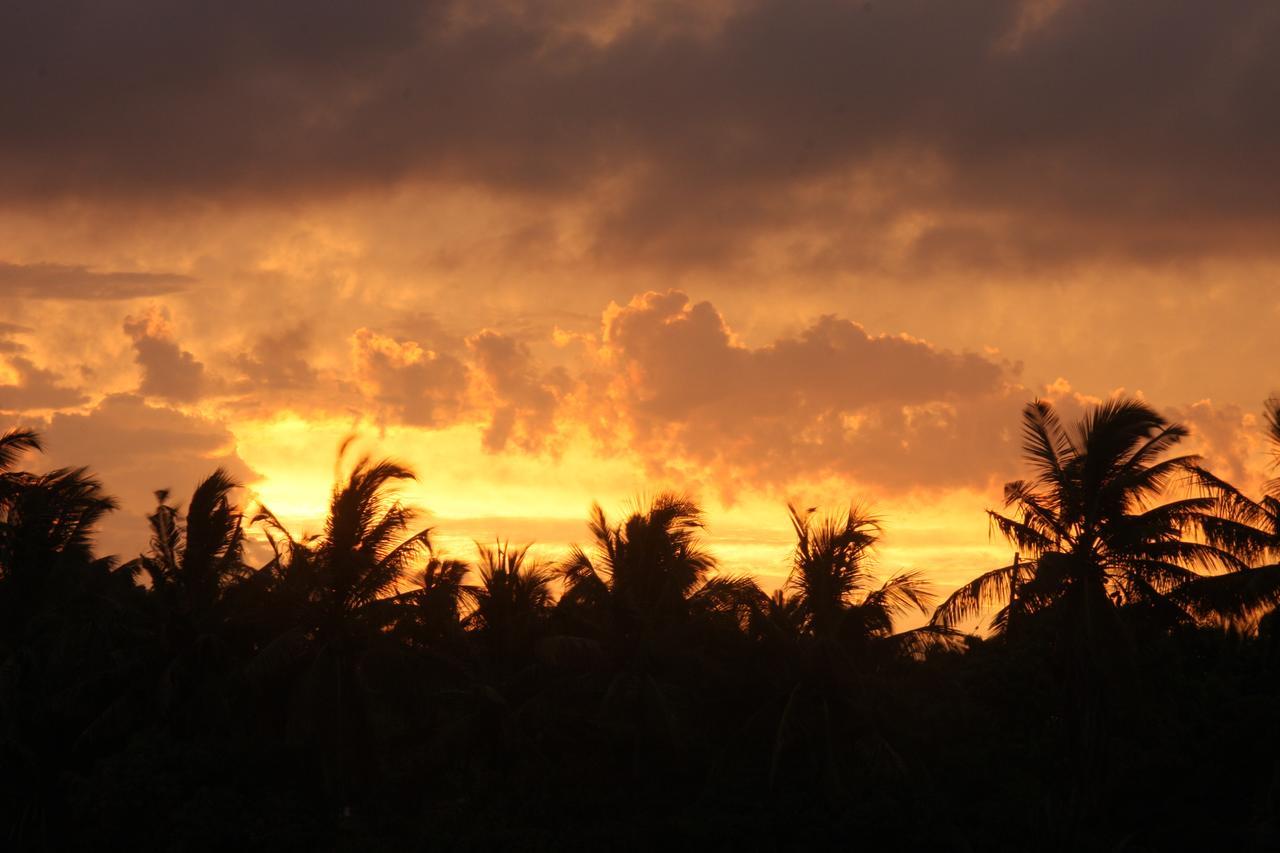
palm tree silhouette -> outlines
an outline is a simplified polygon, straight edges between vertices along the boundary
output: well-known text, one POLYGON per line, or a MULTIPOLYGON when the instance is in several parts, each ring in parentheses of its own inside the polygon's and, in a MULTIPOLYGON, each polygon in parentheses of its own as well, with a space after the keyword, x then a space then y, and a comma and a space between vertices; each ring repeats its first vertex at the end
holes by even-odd
POLYGON ((172 608, 187 615, 203 614, 211 609, 228 586, 248 576, 249 570, 243 560, 242 514, 231 500, 231 493, 240 486, 220 467, 194 489, 185 518, 181 514, 178 506, 165 503, 170 495, 164 490, 156 492, 157 508, 147 519, 152 532, 150 551, 128 565, 135 571, 145 573, 150 579, 153 591, 170 599, 172 608))
POLYGON ((24 454, 33 451, 40 451, 44 448, 38 434, 34 430, 19 428, 12 428, 0 435, 0 496, 6 496, 21 484, 23 475, 11 469, 24 454))
MULTIPOLYGON (((1197 612, 1188 600, 1201 571, 1239 571, 1245 562, 1207 536, 1217 520, 1218 498, 1203 494, 1164 500, 1172 485, 1197 481, 1199 457, 1169 454, 1188 433, 1184 426, 1167 421, 1144 402, 1118 398, 1088 409, 1070 436, 1050 403, 1036 400, 1023 413, 1024 458, 1036 472, 1034 478, 1005 484, 1005 512, 988 511, 992 525, 1021 552, 1012 565, 986 573, 958 589, 934 611, 933 624, 955 627, 992 607, 1001 608, 991 623, 1000 632, 1016 621, 1022 629, 1032 614, 1065 674, 1063 683, 1074 743, 1061 837, 1069 850, 1097 807, 1098 783, 1106 757, 1107 734, 1118 704, 1128 695, 1134 669, 1132 629, 1143 625, 1162 633, 1174 626, 1196 624, 1197 612)), ((1209 596, 1200 596, 1199 606, 1211 606, 1209 596)))
MULTIPOLYGON (((415 478, 412 471, 398 462, 364 456, 333 489, 322 535, 296 540, 265 507, 256 516, 268 531, 276 555, 259 573, 266 620, 275 623, 274 636, 249 664, 248 675, 259 685, 286 675, 292 685, 288 700, 288 736, 293 742, 318 744, 329 789, 345 815, 350 809, 350 781, 356 771, 373 772, 368 763, 376 760, 375 739, 393 738, 409 726, 395 727, 387 704, 388 698, 418 685, 413 681, 378 681, 378 676, 389 668, 377 665, 383 658, 403 659, 404 648, 395 629, 415 618, 415 608, 430 606, 444 589, 455 614, 461 576, 455 565, 431 558, 430 527, 409 532, 415 513, 396 498, 398 484, 415 478), (415 563, 424 563, 416 589, 409 583, 415 563)), ((339 453, 340 462, 350 442, 339 453)))
POLYGON ((855 508, 842 515, 834 515, 815 520, 816 511, 812 508, 803 512, 789 504, 790 518, 797 537, 791 570, 784 588, 795 601, 802 631, 822 640, 836 641, 847 647, 860 646, 873 639, 892 635, 894 618, 915 611, 927 615, 932 597, 930 587, 920 572, 899 573, 878 584, 871 570, 871 555, 882 534, 879 520, 855 508))
POLYGON ((116 504, 84 468, 65 468, 38 474, 13 469, 24 453, 43 449, 39 436, 30 430, 10 430, 0 436, 0 674, 0 776, 6 783, 6 811, 22 816, 5 827, 7 841, 18 848, 56 847, 66 827, 67 768, 96 759, 96 735, 122 695, 127 694, 139 654, 139 602, 129 573, 114 571, 115 559, 93 554, 95 527, 116 504))
POLYGON ((934 611, 933 623, 952 627, 967 622, 991 607, 1001 607, 992 624, 998 630, 1006 626, 1012 607, 1027 612, 1066 608, 1069 623, 1089 634, 1105 631, 1120 606, 1146 613, 1164 625, 1194 621, 1194 614, 1173 593, 1201 576, 1196 570, 1235 571, 1245 567, 1242 559, 1204 535, 1218 524, 1217 499, 1200 495, 1159 502, 1173 483, 1198 476, 1198 457, 1191 455, 1166 456, 1188 433, 1185 427, 1169 422, 1140 400, 1118 399, 1095 406, 1077 423, 1074 437, 1067 434, 1050 402, 1036 401, 1025 407, 1023 418, 1024 457, 1036 472, 1032 480, 1016 480, 1005 485, 1005 512, 988 511, 992 523, 1026 558, 987 573, 960 587, 934 611), (1016 574, 1017 594, 1011 596, 1016 574))
POLYGON ((748 621, 762 594, 751 578, 715 575, 716 560, 702 547, 703 513, 691 499, 671 493, 662 493, 617 524, 610 523, 600 505, 593 505, 590 527, 595 543, 592 553, 575 546, 561 569, 566 588, 556 610, 564 630, 543 645, 555 655, 567 649, 581 654, 585 639, 589 658, 602 657, 608 661, 607 684, 602 685, 600 714, 629 737, 632 775, 669 755, 685 739, 679 697, 706 686, 698 652, 727 632, 737 634, 748 621))
POLYGON ((494 660, 514 662, 525 656, 544 627, 554 600, 552 584, 556 577, 553 567, 529 558, 528 547, 512 548, 506 542, 484 547, 477 542, 479 582, 476 586, 467 588, 464 593, 472 608, 467 620, 469 626, 487 647, 494 660))
POLYGON ((242 514, 230 496, 240 486, 220 467, 195 487, 185 517, 178 506, 169 504, 167 490, 156 491, 157 508, 147 519, 152 532, 149 551, 122 567, 133 576, 144 575, 150 580, 150 598, 156 606, 155 633, 150 649, 156 673, 153 700, 156 707, 144 711, 184 730, 217 726, 226 719, 229 699, 227 681, 232 672, 231 625, 237 613, 225 599, 233 586, 252 579, 252 570, 244 563, 242 514))
POLYGON ((593 505, 590 527, 595 543, 595 556, 576 545, 561 570, 567 587, 562 602, 568 607, 591 612, 591 619, 607 619, 620 637, 643 642, 655 639, 663 630, 702 617, 727 614, 735 620, 746 617, 759 592, 753 581, 746 577, 713 575, 717 562, 699 541, 704 526, 702 510, 688 498, 661 492, 646 509, 637 510, 620 523, 612 526, 599 505, 593 505))
POLYGON ((19 632, 28 618, 40 611, 42 599, 57 594, 57 584, 63 582, 62 573, 91 565, 100 571, 109 571, 114 565, 112 558, 97 559, 93 553, 93 539, 98 522, 117 507, 115 500, 105 494, 101 483, 84 468, 61 468, 40 475, 11 469, 24 452, 43 449, 38 435, 28 430, 10 430, 0 437, 0 586, 4 591, 0 605, 0 621, 4 631, 19 632))
POLYGON ((878 643, 886 650, 921 650, 931 638, 941 643, 948 632, 927 629, 913 633, 913 643, 893 633, 894 618, 914 612, 927 615, 933 597, 920 572, 902 572, 880 582, 873 571, 873 553, 881 537, 880 521, 856 506, 841 514, 819 516, 815 507, 803 511, 789 504, 788 511, 796 537, 791 569, 783 588, 774 593, 752 627, 771 652, 780 676, 778 698, 759 712, 771 718, 769 777, 771 786, 776 786, 785 767, 802 776, 815 775, 823 781, 828 797, 836 801, 847 794, 848 767, 859 764, 897 762, 892 749, 878 731, 876 710, 869 704, 865 678, 877 664, 872 655, 878 643))

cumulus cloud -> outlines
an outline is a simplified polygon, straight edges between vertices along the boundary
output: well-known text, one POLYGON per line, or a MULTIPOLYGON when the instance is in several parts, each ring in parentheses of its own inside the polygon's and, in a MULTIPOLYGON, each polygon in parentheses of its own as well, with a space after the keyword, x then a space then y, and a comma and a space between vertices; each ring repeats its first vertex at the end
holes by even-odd
POLYGON ((525 339, 487 328, 464 338, 465 345, 452 352, 362 327, 352 336, 353 378, 373 412, 383 422, 438 429, 466 423, 476 425, 483 450, 556 454, 564 440, 585 440, 605 454, 627 453, 658 479, 711 484, 728 494, 741 487, 781 487, 808 479, 829 477, 899 491, 940 486, 981 487, 1014 470, 1017 412, 1024 401, 1017 368, 991 354, 949 351, 908 335, 872 335, 854 321, 822 315, 796 333, 755 347, 740 340, 714 305, 674 291, 645 293, 604 310, 599 335, 556 336, 562 363, 546 365, 525 339))
POLYGON ((600 418, 606 432, 620 429, 632 447, 655 462, 688 462, 712 473, 717 483, 784 484, 803 478, 834 476, 895 489, 942 485, 985 485, 989 478, 1006 470, 1010 451, 1008 428, 1019 406, 1015 369, 986 355, 950 352, 905 335, 871 335, 855 323, 827 315, 798 333, 755 348, 740 342, 711 303, 692 303, 683 292, 646 293, 606 312, 598 356, 607 393, 600 418))
POLYGON ((1202 456, 1207 467, 1219 476, 1247 491, 1257 494, 1261 492, 1261 485, 1268 475, 1268 457, 1265 425, 1260 416, 1261 406, 1251 411, 1234 404, 1203 400, 1189 405, 1170 407, 1167 412, 1171 418, 1186 425, 1192 431, 1186 449, 1202 456))
POLYGON ((32 330, 22 325, 4 322, 0 326, 0 355, 10 374, 9 382, 0 383, 0 412, 18 414, 29 411, 67 408, 86 404, 88 399, 79 388, 66 385, 63 379, 53 371, 40 367, 29 357, 27 345, 13 339, 14 335, 28 333, 32 330))
POLYGON ((469 378, 466 366, 455 356, 425 348, 416 341, 399 339, 361 327, 352 337, 352 350, 356 380, 362 390, 379 408, 381 417, 402 423, 424 427, 446 426, 455 421, 466 407, 469 378))
POLYGON ((29 299, 104 300, 119 300, 173 293, 184 289, 194 282, 189 276, 170 273, 107 271, 95 271, 85 266, 57 263, 17 264, 0 261, 0 297, 17 297, 29 299))
POLYGON ((28 358, 21 355, 10 355, 7 359, 8 366, 16 375, 16 381, 9 384, 0 384, 0 411, 8 413, 19 413, 34 410, 59 409, 78 406, 88 402, 88 397, 78 388, 66 386, 56 373, 39 367, 28 358))
POLYGON ((133 341, 136 363, 142 368, 143 376, 139 391, 145 395, 178 402, 192 402, 200 399, 205 389, 204 365, 189 352, 182 349, 176 341, 169 313, 164 308, 154 308, 138 315, 126 317, 123 330, 133 341))
POLYGON ((476 371, 492 415, 483 435, 484 448, 498 452, 512 442, 524 449, 533 450, 542 449, 547 438, 555 429, 555 418, 560 398, 570 390, 573 383, 567 371, 562 367, 543 372, 538 369, 527 345, 509 336, 490 330, 485 330, 469 338, 467 342, 474 358, 476 371))
POLYGON ((1153 258, 1275 253, 1274 230, 1280 218, 1280 120, 1268 105, 1280 74, 1280 14, 1272 2, 979 0, 962 4, 936 0, 728 0, 694 16, 667 3, 390 2, 352 10, 337 0, 225 5, 142 0, 122 8, 65 0, 29 5, 0 31, 0 115, 0 176, 10 200, 147 200, 205 198, 260 204, 425 181, 516 197, 583 202, 593 251, 678 264, 720 262, 743 256, 761 235, 785 236, 788 254, 812 263, 850 267, 897 259, 907 267, 1066 263, 1083 258, 1153 258))
POLYGON ((300 390, 313 386, 317 379, 317 372, 306 359, 313 343, 309 329, 304 326, 296 326, 279 332, 267 332, 256 339, 247 351, 236 356, 235 364, 251 387, 273 390, 300 390))

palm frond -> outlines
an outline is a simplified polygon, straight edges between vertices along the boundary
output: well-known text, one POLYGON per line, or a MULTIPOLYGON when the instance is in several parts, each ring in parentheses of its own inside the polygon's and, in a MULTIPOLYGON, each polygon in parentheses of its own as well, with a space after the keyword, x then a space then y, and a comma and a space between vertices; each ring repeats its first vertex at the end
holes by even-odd
POLYGON ((936 608, 930 621, 931 625, 950 628, 973 620, 989 609, 1007 603, 1014 571, 1022 567, 1015 564, 986 572, 958 588, 936 608))
POLYGON ((1020 550, 1035 553, 1041 553, 1054 548, 1057 540, 1036 528, 1033 521, 1020 522, 996 512, 989 510, 987 514, 991 525, 1020 550))
POLYGON ((1060 488, 1064 481, 1064 467, 1077 453, 1051 404, 1041 400, 1036 400, 1026 406, 1023 413, 1024 456, 1040 471, 1040 483, 1060 488))
POLYGON ((0 435, 0 472, 8 472, 23 454, 32 451, 43 452, 43 442, 36 431, 24 428, 12 428, 0 435))
POLYGON ((908 571, 893 576, 880 587, 867 595, 863 603, 866 606, 878 609, 891 619, 915 612, 922 614, 928 614, 935 599, 932 584, 927 581, 923 573, 918 571, 908 571))
POLYGON ((1194 578, 1172 592, 1174 599, 1201 617, 1213 616, 1237 620, 1246 619, 1262 611, 1280 605, 1280 565, 1271 565, 1222 575, 1194 578))
POLYGON ((931 624, 890 635, 885 640, 901 655, 917 659, 927 658, 930 654, 963 652, 968 648, 970 636, 949 627, 931 624))

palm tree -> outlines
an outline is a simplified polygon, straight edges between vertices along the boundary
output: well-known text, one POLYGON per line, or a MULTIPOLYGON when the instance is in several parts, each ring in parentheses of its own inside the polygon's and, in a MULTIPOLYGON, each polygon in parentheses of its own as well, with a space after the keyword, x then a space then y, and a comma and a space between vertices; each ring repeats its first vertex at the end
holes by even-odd
POLYGON ((918 651, 931 641, 946 642, 949 632, 929 629, 907 634, 917 638, 912 643, 893 633, 894 619, 914 611, 926 615, 932 598, 928 585, 919 572, 904 572, 879 583, 873 572, 873 552, 882 534, 879 520, 855 507, 842 514, 818 516, 815 507, 803 511, 790 504, 787 509, 797 538, 787 582, 772 596, 753 628, 774 660, 775 694, 757 716, 770 721, 769 783, 775 786, 784 767, 791 767, 794 775, 822 778, 830 797, 838 800, 847 794, 848 769, 894 753, 879 732, 878 716, 865 682, 877 662, 869 655, 876 645, 895 638, 894 647, 918 651))
POLYGON ((573 657, 579 662, 603 658, 606 683, 600 685, 600 712, 606 724, 629 736, 633 775, 683 741, 681 699, 706 687, 714 671, 710 649, 741 635, 762 594, 751 578, 715 575, 716 561, 702 545, 703 513, 692 500, 675 494, 661 493, 646 507, 636 509, 622 522, 611 524, 598 504, 593 506, 590 526, 595 542, 592 554, 576 546, 561 570, 566 589, 556 609, 562 631, 543 645, 548 657, 573 657))
POLYGON ((4 538, 0 542, 0 570, 8 574, 34 568, 44 559, 64 558, 91 561, 93 557, 93 537, 97 526, 104 516, 116 508, 116 501, 104 493, 101 483, 83 468, 55 470, 41 475, 24 474, 9 482, 18 484, 0 505, 0 523, 4 538))
POLYGON ((153 695, 161 716, 186 730, 217 725, 226 718, 227 683, 233 657, 231 627, 236 611, 226 600, 235 584, 246 582, 253 575, 243 558, 242 514, 232 500, 232 493, 240 486, 220 467, 195 487, 185 517, 178 506, 167 503, 169 492, 156 491, 157 509, 147 518, 152 532, 149 552, 123 566, 131 575, 146 575, 150 581, 150 597, 158 606, 155 620, 157 635, 149 647, 156 660, 157 673, 153 695))
POLYGON ((10 429, 0 436, 0 585, 9 601, 15 602, 14 611, 0 616, 7 629, 35 613, 38 605, 34 597, 45 591, 57 596, 57 584, 67 580, 57 575, 65 569, 76 570, 89 566, 108 572, 115 566, 111 558, 98 559, 93 552, 93 541, 97 525, 117 506, 114 499, 105 494, 101 483, 84 468, 61 468, 40 475, 12 469, 24 453, 43 450, 39 435, 29 429, 10 429))
POLYGON ((641 643, 656 639, 666 630, 702 617, 728 616, 737 625, 749 615, 749 607, 759 596, 758 588, 749 578, 715 575, 716 559, 701 546, 700 535, 704 527, 702 510, 688 498, 669 493, 658 494, 647 509, 637 509, 618 525, 610 524, 600 505, 594 505, 589 526, 595 540, 595 556, 576 546, 562 568, 566 589, 562 604, 576 612, 588 611, 592 620, 606 619, 618 637, 641 643))
POLYGON ((243 560, 242 514, 231 500, 231 493, 240 486, 221 467, 198 484, 193 493, 185 519, 181 514, 178 506, 167 504, 168 491, 156 491, 157 509, 147 518, 152 533, 149 553, 138 558, 127 566, 150 577, 153 592, 170 599, 173 609, 188 615, 206 614, 229 585, 248 576, 249 571, 243 560))
POLYGON ((473 588, 466 583, 472 568, 466 561, 443 557, 434 553, 429 543, 423 568, 409 575, 410 588, 393 599, 408 608, 399 628, 410 644, 439 654, 445 647, 455 647, 463 641, 465 623, 463 612, 473 588))
POLYGON ((455 602, 460 592, 457 586, 466 570, 453 562, 434 559, 430 538, 431 527, 408 532, 416 512, 395 498, 399 483, 416 478, 411 469, 391 460, 358 459, 348 476, 334 487, 322 535, 296 539, 266 508, 260 508, 254 522, 262 524, 276 555, 262 570, 298 630, 322 645, 343 645, 383 633, 408 614, 410 606, 443 589, 455 602), (423 566, 415 575, 413 567, 416 562, 423 566))
POLYGON ((419 609, 439 602, 442 590, 454 614, 462 575, 456 564, 432 559, 429 527, 409 532, 415 512, 396 499, 397 484, 415 478, 410 469, 389 459, 375 461, 366 455, 333 490, 322 535, 296 540, 265 508, 256 517, 266 528, 277 555, 258 573, 263 623, 274 624, 273 637, 248 665, 250 680, 269 689, 282 673, 292 673, 288 702, 288 737, 295 742, 318 742, 323 755, 322 767, 332 792, 344 811, 349 809, 350 779, 358 766, 377 760, 374 740, 387 741, 410 731, 411 721, 400 719, 390 698, 421 689, 421 679, 402 677, 413 671, 398 629, 415 620, 419 609), (415 588, 410 582, 415 563, 424 563, 415 588))
POLYGON ((477 543, 479 584, 465 593, 472 606, 467 622, 482 639, 495 659, 510 661, 518 659, 529 649, 543 627, 553 602, 552 584, 555 578, 554 568, 528 557, 528 546, 513 549, 506 542, 487 547, 477 543))
POLYGON ((969 621, 989 607, 1000 607, 992 626, 1008 635, 1009 625, 1033 614, 1065 672, 1066 708, 1075 737, 1062 836, 1071 847, 1095 808, 1113 705, 1127 697, 1133 659, 1113 652, 1128 648, 1129 627, 1144 624, 1162 630, 1196 621, 1196 610, 1186 602, 1201 571, 1238 571, 1246 566, 1238 556, 1210 540, 1219 499, 1205 495, 1165 499, 1171 486, 1196 480, 1199 459, 1192 455, 1168 455, 1189 432, 1181 425, 1167 421, 1143 401, 1116 398, 1089 409, 1069 436, 1050 403, 1036 400, 1023 413, 1024 458, 1034 470, 1034 478, 1005 484, 1005 512, 988 511, 991 523, 1020 551, 1013 564, 987 573, 959 588, 934 612, 933 623, 950 627, 969 621))
POLYGON ((73 590, 83 590, 88 594, 100 593, 102 585, 119 588, 126 575, 115 576, 113 558, 97 558, 93 552, 94 533, 102 518, 117 507, 115 500, 106 495, 100 482, 83 468, 64 468, 41 474, 11 470, 25 452, 43 449, 38 435, 30 430, 14 429, 0 435, 0 646, 18 647, 29 623, 44 613, 47 608, 59 608, 74 598, 73 590))
POLYGON ((933 624, 952 626, 966 623, 990 607, 1001 607, 993 622, 998 631, 1008 624, 1010 614, 1067 608, 1075 628, 1092 634, 1121 608, 1152 615, 1161 624, 1193 621, 1194 615, 1173 593, 1201 576, 1200 571, 1234 571, 1244 568, 1243 560, 1205 535, 1218 524, 1217 501, 1213 496, 1191 496, 1160 502, 1177 480, 1189 481, 1198 474, 1198 456, 1166 454, 1188 435, 1186 427, 1169 422, 1142 401, 1117 398, 1090 409, 1069 436, 1050 402, 1034 401, 1023 413, 1024 457, 1034 470, 1033 479, 1012 481, 1005 486, 1005 512, 988 511, 991 522, 1019 551, 1021 560, 982 575, 955 591, 934 613, 933 624))
POLYGON ((101 573, 113 569, 114 560, 95 558, 92 541, 99 521, 117 507, 114 499, 106 495, 100 482, 83 468, 64 468, 41 474, 11 471, 12 465, 23 452, 41 447, 38 437, 30 431, 12 430, 0 437, 0 584, 4 591, 4 604, 0 616, 6 631, 15 631, 40 609, 39 601, 47 595, 56 595, 61 573, 91 566, 101 573))
POLYGON ((128 573, 114 571, 115 559, 96 557, 93 547, 96 526, 116 505, 85 468, 60 469, 41 474, 13 470, 23 453, 42 449, 39 437, 29 430, 11 430, 0 436, 0 674, 0 754, 7 785, 5 811, 21 818, 7 824, 8 841, 18 847, 56 847, 65 823, 68 770, 91 765, 98 757, 94 735, 127 687, 138 652, 137 589, 128 573))
POLYGON ((789 504, 788 510, 797 538, 785 591, 796 600, 803 631, 822 640, 836 641, 846 646, 863 645, 871 639, 887 637, 893 633, 893 618, 915 611, 926 615, 932 598, 928 584, 919 572, 898 573, 879 585, 871 571, 871 555, 881 536, 879 520, 855 508, 840 516, 828 516, 815 521, 815 509, 801 511, 789 504))

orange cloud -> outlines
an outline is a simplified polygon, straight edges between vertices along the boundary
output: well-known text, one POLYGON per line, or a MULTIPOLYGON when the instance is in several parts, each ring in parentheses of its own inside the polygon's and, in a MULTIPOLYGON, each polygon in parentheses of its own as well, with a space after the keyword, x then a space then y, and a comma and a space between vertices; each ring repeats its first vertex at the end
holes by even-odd
POLYGON ((574 382, 564 368, 554 368, 544 373, 540 372, 527 345, 516 339, 492 330, 485 330, 467 339, 467 344, 473 354, 477 376, 484 385, 483 390, 492 413, 483 437, 484 448, 493 451, 503 450, 511 442, 527 450, 540 450, 550 435, 555 432, 555 419, 561 398, 569 392, 574 382))
POLYGON ((430 427, 447 425, 455 421, 465 406, 468 383, 467 369, 460 360, 451 355, 426 349, 414 341, 401 340, 360 327, 352 337, 352 350, 355 374, 358 384, 384 415, 398 422, 430 427))
POLYGON ((200 399, 206 387, 204 365, 195 359, 193 354, 180 348, 176 341, 169 313, 162 307, 154 307, 138 315, 126 317, 123 329, 132 340, 135 351, 135 360, 142 369, 143 375, 139 391, 145 395, 173 401, 192 402, 200 399))
POLYGON ((738 342, 718 311, 708 302, 693 303, 680 291, 645 294, 606 311, 598 359, 607 385, 607 412, 628 435, 631 448, 649 460, 699 465, 720 485, 781 484, 834 475, 865 484, 897 489, 954 484, 979 485, 1007 467, 1008 445, 1000 437, 1017 410, 1016 377, 1010 367, 981 354, 948 352, 907 336, 870 335, 855 322, 824 316, 796 335, 753 348, 738 342))

